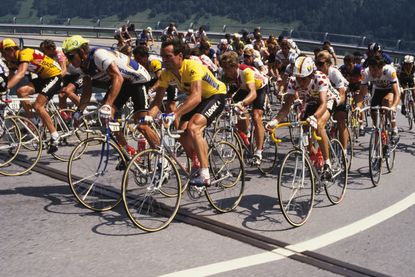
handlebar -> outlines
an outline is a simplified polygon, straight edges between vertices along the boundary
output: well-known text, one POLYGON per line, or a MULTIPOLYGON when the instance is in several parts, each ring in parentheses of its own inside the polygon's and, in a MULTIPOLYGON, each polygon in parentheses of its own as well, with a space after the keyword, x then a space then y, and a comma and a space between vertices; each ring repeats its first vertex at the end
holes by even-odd
POLYGON ((370 109, 371 110, 384 110, 393 112, 395 111, 391 108, 384 106, 368 106, 358 110, 357 109, 353 110, 356 112, 360 112, 361 113, 365 111, 370 109))
MULTIPOLYGON (((305 126, 309 125, 309 122, 305 121, 301 121, 299 122, 286 122, 278 124, 271 132, 272 132, 271 135, 272 138, 275 143, 279 143, 283 141, 282 140, 277 138, 275 133, 278 128, 294 126, 292 127, 305 126)), ((312 135, 315 140, 320 141, 322 138, 317 135, 315 129, 312 130, 312 135)))

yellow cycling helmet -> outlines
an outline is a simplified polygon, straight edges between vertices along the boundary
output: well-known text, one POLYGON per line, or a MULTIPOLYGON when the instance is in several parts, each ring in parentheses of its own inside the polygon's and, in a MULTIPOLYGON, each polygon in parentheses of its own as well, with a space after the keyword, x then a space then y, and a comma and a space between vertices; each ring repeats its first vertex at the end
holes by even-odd
POLYGON ((88 43, 89 41, 79 35, 75 35, 68 38, 64 41, 63 40, 62 48, 65 53, 67 53, 80 48, 82 45, 88 43))

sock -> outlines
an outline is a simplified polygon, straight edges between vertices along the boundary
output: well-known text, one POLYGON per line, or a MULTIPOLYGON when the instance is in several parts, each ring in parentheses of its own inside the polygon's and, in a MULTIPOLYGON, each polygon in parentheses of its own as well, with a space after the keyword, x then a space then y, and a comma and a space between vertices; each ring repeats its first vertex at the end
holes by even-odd
POLYGON ((263 149, 259 150, 256 150, 254 155, 258 156, 258 157, 262 158, 262 155, 263 149))
POLYGON ((204 177, 206 179, 210 179, 209 168, 201 168, 199 172, 200 174, 200 176, 204 177))
POLYGON ((330 169, 331 168, 331 164, 330 159, 328 159, 323 162, 328 165, 329 165, 330 169))
POLYGON ((57 140, 59 137, 59 135, 57 131, 56 131, 52 133, 51 136, 53 140, 57 140))
POLYGON ((393 128, 393 132, 397 134, 398 132, 398 127, 397 126, 393 128))

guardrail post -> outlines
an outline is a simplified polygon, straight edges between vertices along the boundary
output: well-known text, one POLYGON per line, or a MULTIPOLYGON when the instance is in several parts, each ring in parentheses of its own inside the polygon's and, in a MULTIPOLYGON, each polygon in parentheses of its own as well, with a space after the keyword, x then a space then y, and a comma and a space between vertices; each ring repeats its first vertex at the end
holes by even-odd
POLYGON ((22 49, 24 48, 24 41, 22 37, 20 37, 19 40, 19 48, 22 49))
POLYGON ((227 26, 225 25, 223 25, 222 32, 225 33, 226 33, 226 30, 227 26))
POLYGON ((194 24, 192 21, 189 26, 189 29, 192 29, 194 24))
MULTIPOLYGON (((12 22, 12 24, 16 24, 16 17, 13 17, 12 22)), ((13 29, 13 34, 17 33, 16 32, 16 30, 14 27, 13 29)))
POLYGON ((399 50, 400 48, 401 40, 398 40, 396 44, 396 50, 399 50))
POLYGON ((70 25, 71 23, 71 18, 67 18, 67 25, 70 25))
POLYGON ((327 31, 324 35, 323 42, 326 41, 327 41, 328 33, 327 31))
POLYGON ((294 30, 292 29, 290 29, 289 33, 289 37, 292 38, 292 34, 294 30))
POLYGON ((364 46, 366 45, 366 38, 367 40, 366 36, 363 36, 362 38, 361 45, 364 46))
POLYGON ((156 27, 156 29, 160 29, 160 21, 158 21, 156 27))
MULTIPOLYGON (((39 19, 40 25, 43 25, 43 17, 40 17, 39 19)), ((40 27, 40 35, 42 35, 42 30, 40 27)))

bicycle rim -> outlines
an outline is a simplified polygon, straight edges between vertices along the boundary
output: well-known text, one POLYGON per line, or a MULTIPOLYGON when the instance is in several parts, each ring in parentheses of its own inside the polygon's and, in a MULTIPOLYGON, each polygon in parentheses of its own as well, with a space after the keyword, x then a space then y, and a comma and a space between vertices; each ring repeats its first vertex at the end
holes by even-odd
POLYGON ((282 214, 289 224, 295 227, 299 227, 305 223, 311 214, 314 200, 314 179, 310 162, 301 150, 290 150, 284 158, 280 169, 277 187, 278 200, 282 214))
POLYGON ((378 130, 373 130, 373 131, 370 138, 369 149, 369 172, 373 186, 377 186, 380 180, 382 168, 382 156, 381 143, 378 130))
POLYGON ((331 144, 332 148, 330 150, 330 159, 332 166, 332 179, 324 181, 325 188, 326 194, 331 203, 336 204, 340 203, 343 199, 346 191, 348 174, 348 167, 344 153, 343 147, 340 142, 336 139, 332 139, 331 144))
POLYGON ((181 197, 181 183, 179 173, 174 163, 169 157, 154 149, 149 149, 139 153, 132 158, 123 176, 122 195, 125 209, 129 217, 136 227, 148 232, 155 232, 167 227, 174 218, 179 208, 181 197))

